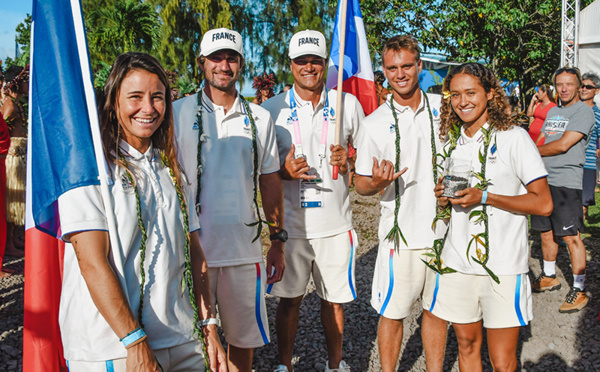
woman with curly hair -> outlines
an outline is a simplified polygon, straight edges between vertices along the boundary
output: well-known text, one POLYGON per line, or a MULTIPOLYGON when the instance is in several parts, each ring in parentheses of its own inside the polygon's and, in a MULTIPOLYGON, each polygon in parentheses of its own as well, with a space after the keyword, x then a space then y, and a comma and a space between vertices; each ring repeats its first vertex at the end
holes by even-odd
POLYGON ((517 369, 516 350, 520 326, 524 326, 533 318, 530 285, 528 277, 528 227, 527 214, 550 215, 552 203, 546 178, 547 174, 538 151, 526 131, 516 125, 507 114, 507 99, 493 72, 482 64, 467 63, 453 68, 445 79, 440 134, 449 138, 444 147, 443 156, 448 164, 463 164, 470 168, 467 188, 456 192, 450 197, 443 196, 445 188, 441 177, 434 190, 439 204, 439 218, 449 218, 448 232, 445 237, 435 245, 441 247, 427 265, 439 272, 436 277, 431 270, 426 285, 422 306, 437 317, 452 322, 459 346, 459 367, 465 371, 481 371, 482 326, 486 326, 489 355, 494 370, 508 371, 517 369))
POLYGON ((99 102, 99 111, 103 148, 109 163, 109 202, 106 206, 98 185, 74 188, 58 198, 63 238, 68 244, 65 250, 63 282, 59 318, 65 356, 70 371, 204 371, 210 360, 210 371, 226 371, 224 351, 218 338, 210 298, 210 286, 207 266, 197 235, 199 224, 196 213, 187 206, 185 177, 180 171, 175 147, 171 98, 167 76, 157 60, 145 53, 125 53, 115 59, 99 102), (115 236, 109 236, 108 212, 114 215, 115 236))

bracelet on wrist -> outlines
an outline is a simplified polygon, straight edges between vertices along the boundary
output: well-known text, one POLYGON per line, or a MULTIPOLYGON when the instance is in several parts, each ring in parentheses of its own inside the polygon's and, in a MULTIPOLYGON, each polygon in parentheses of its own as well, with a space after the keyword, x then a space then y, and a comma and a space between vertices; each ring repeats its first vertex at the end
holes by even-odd
POLYGON ((487 201, 488 196, 488 192, 487 190, 483 190, 481 202, 482 205, 485 205, 487 201))
POLYGON ((144 331, 141 327, 138 327, 124 337, 120 339, 120 343, 121 341, 126 349, 127 349, 136 345, 144 341, 147 337, 144 331))

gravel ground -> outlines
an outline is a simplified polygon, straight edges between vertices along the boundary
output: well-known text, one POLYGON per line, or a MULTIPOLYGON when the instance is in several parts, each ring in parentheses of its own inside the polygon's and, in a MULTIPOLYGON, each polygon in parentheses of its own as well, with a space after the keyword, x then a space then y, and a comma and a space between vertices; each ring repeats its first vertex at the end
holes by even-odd
MULTIPOLYGON (((572 281, 567 250, 561 248, 558 260, 558 276, 563 286, 559 291, 537 294, 533 298, 535 319, 526 327, 521 330, 518 348, 519 368, 523 371, 600 371, 600 323, 598 319, 599 301, 595 296, 600 285, 600 228, 589 228, 584 235, 588 254, 586 290, 591 297, 588 306, 577 314, 560 314, 557 309, 562 303, 572 281)), ((344 358, 354 371, 380 371, 376 341, 378 316, 369 304, 372 276, 377 247, 377 228, 379 217, 378 197, 363 197, 351 193, 355 225, 360 240, 356 269, 358 299, 345 306, 344 358)), ((21 371, 22 357, 23 285, 23 260, 6 257, 5 267, 16 269, 19 274, 0 280, 0 371, 21 371)), ((319 299, 310 287, 301 306, 301 315, 294 353, 295 371, 321 371, 325 369, 326 357, 325 343, 319 318, 319 299)), ((405 322, 403 346, 397 371, 425 371, 425 362, 421 343, 419 326, 421 315, 420 304, 415 304, 413 313, 405 322)), ((277 364, 276 342, 274 321, 277 297, 267 296, 267 302, 272 343, 255 351, 255 371, 272 371, 277 364)), ((458 371, 457 346, 452 328, 449 328, 444 371, 458 371)), ((532 257, 530 261, 531 271, 536 274, 540 272, 541 252, 539 234, 533 233, 532 238, 532 257)), ((484 371, 492 370, 484 345, 484 371)), ((591 215, 590 220, 595 223, 600 220, 600 215, 591 215)))

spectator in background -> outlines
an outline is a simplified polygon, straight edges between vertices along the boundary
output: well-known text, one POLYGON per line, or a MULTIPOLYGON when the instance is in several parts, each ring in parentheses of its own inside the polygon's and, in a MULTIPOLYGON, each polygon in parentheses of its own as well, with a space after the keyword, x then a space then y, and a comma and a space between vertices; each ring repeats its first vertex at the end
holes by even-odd
POLYGON ((5 95, 2 101, 1 111, 7 124, 11 140, 10 147, 6 159, 6 204, 7 230, 6 249, 5 254, 13 256, 23 256, 24 238, 25 202, 26 161, 27 143, 27 128, 28 114, 25 104, 27 99, 29 76, 29 67, 25 68, 13 65, 5 72, 6 82, 3 89, 5 95))
POLYGON ((537 142, 544 122, 548 113, 551 108, 556 106, 552 90, 548 85, 544 84, 537 87, 536 92, 532 98, 527 111, 527 116, 534 119, 533 120, 529 127, 529 134, 536 145, 543 145, 544 143, 542 138, 539 143, 537 142))
POLYGON ((548 172, 548 177, 554 208, 550 217, 531 215, 531 228, 541 232, 543 259, 543 271, 532 284, 532 291, 537 292, 560 290, 561 284, 556 276, 555 268, 558 251, 558 242, 562 238, 568 246, 573 274, 573 286, 567 295, 564 303, 558 310, 562 313, 577 312, 587 305, 589 296, 584 292, 586 261, 586 250, 580 235, 583 230, 582 190, 583 166, 585 159, 585 151, 589 143, 589 136, 595 124, 594 111, 579 100, 579 90, 582 85, 582 78, 577 68, 563 67, 556 71, 553 81, 560 99, 560 105, 549 110, 539 138, 545 139, 545 144, 537 146, 548 172))
POLYGON ((6 245, 6 237, 7 231, 5 203, 6 181, 6 170, 5 165, 6 155, 10 146, 10 139, 7 124, 0 111, 0 278, 6 277, 13 273, 13 270, 2 268, 6 245))
POLYGON ((381 71, 375 71, 374 75, 375 79, 376 91, 378 99, 378 106, 379 106, 385 103, 387 99, 387 96, 390 92, 390 90, 384 87, 383 84, 385 81, 385 77, 383 72, 381 71))
POLYGON ((283 88, 282 93, 289 91, 292 87, 292 84, 286 84, 283 88))
POLYGON ((529 124, 529 119, 525 113, 521 109, 520 101, 518 96, 509 96, 508 101, 510 105, 510 117, 515 120, 516 124, 523 128, 523 129, 528 130, 529 124))
POLYGON ((264 73, 255 77, 253 83, 253 88, 256 89, 256 94, 255 99, 251 102, 259 105, 268 99, 274 96, 274 92, 273 88, 276 83, 276 76, 272 73, 268 74, 264 73))
POLYGON ((595 205, 595 195, 594 190, 596 182, 596 159, 599 154, 598 145, 598 140, 600 136, 600 108, 594 102, 594 96, 600 92, 600 77, 594 73, 588 72, 582 76, 583 83, 579 91, 579 96, 581 101, 593 109, 595 118, 595 124, 590 136, 590 141, 586 149, 586 156, 583 171, 583 187, 582 191, 583 201, 583 207, 584 221, 588 216, 588 206, 595 205))

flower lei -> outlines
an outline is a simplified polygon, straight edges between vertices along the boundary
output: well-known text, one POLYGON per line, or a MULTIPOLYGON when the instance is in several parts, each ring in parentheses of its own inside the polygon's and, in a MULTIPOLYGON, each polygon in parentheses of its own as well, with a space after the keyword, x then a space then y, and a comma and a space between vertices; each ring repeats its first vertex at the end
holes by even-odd
MULTIPOLYGON (((257 132, 255 121, 248 103, 241 95, 239 98, 245 110, 251 126, 252 138, 253 166, 253 203, 255 207, 255 211, 257 216, 257 221, 251 223, 247 223, 246 226, 257 226, 257 233, 251 242, 253 243, 261 236, 263 225, 273 226, 274 224, 263 219, 260 214, 260 208, 258 202, 258 155, 257 132)), ((197 101, 198 107, 196 117, 197 115, 198 131, 198 141, 197 162, 198 166, 197 171, 197 182, 196 207, 197 213, 201 213, 201 203, 200 199, 202 166, 201 157, 202 144, 206 141, 206 136, 203 132, 202 117, 202 105, 201 100, 202 92, 197 92, 197 101)))
MULTIPOLYGON (((386 236, 386 240, 394 242, 395 250, 399 251, 399 239, 402 239, 405 245, 408 245, 402 232, 398 224, 398 216, 400 203, 399 182, 398 178, 394 179, 395 193, 395 199, 394 222, 393 227, 386 236)), ((430 123, 431 135, 432 165, 434 185, 437 183, 438 175, 438 165, 436 161, 438 156, 436 150, 435 137, 435 133, 433 125, 433 118, 431 112, 430 104, 426 93, 422 91, 425 98, 430 123)), ((395 172, 399 172, 400 162, 400 135, 398 117, 393 103, 394 99, 392 94, 390 101, 390 105, 395 124, 395 145, 396 149, 395 172)))
MULTIPOLYGON (((482 266, 490 276, 496 283, 500 283, 499 279, 487 265, 489 258, 489 217, 487 213, 487 204, 482 204, 482 210, 473 210, 469 215, 469 219, 475 224, 484 224, 484 231, 477 234, 473 234, 466 251, 467 260, 471 259, 482 266), (477 257, 469 256, 469 253, 474 243, 477 257)), ((481 128, 483 135, 483 151, 479 151, 479 160, 481 164, 481 171, 472 173, 479 181, 474 187, 486 191, 492 180, 486 179, 486 170, 488 150, 492 138, 493 124, 487 129, 481 128)), ((425 255, 431 258, 428 262, 421 260, 431 269, 440 274, 455 272, 455 270, 448 267, 442 267, 443 262, 441 258, 442 251, 446 240, 449 228, 442 239, 435 239, 432 252, 425 255)), ((448 151, 444 150, 443 159, 449 158, 457 145, 458 138, 460 135, 460 126, 455 124, 449 134, 449 146, 448 151)), ((451 204, 443 208, 438 207, 438 212, 434 220, 434 225, 438 220, 450 218, 452 209, 451 204)))
MULTIPOLYGON (((179 184, 165 154, 161 150, 160 154, 163 165, 169 169, 169 173, 174 184, 177 194, 181 212, 182 212, 185 241, 184 249, 185 265, 182 281, 182 291, 184 286, 187 286, 189 298, 193 311, 193 320, 194 336, 198 337, 202 345, 204 359, 206 367, 209 368, 209 360, 203 330, 198 326, 199 318, 199 312, 193 287, 193 281, 191 265, 189 219, 187 208, 184 197, 179 184)), ((145 227, 141 211, 140 195, 124 156, 120 154, 121 160, 125 166, 127 178, 132 185, 135 193, 138 225, 142 235, 140 247, 140 271, 141 275, 140 292, 140 302, 138 310, 138 321, 143 328, 143 322, 142 315, 144 294, 145 278, 145 270, 144 266, 146 249, 147 231, 145 227)))

